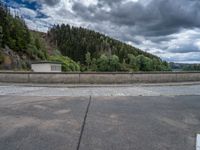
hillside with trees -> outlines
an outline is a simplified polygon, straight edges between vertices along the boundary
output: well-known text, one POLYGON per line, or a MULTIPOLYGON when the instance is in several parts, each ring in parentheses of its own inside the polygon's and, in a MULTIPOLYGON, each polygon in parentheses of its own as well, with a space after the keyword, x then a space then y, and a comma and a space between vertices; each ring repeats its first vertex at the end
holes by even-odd
POLYGON ((134 47, 114 39, 97 32, 82 28, 74 27, 69 26, 71 25, 67 25, 61 24, 63 25, 56 25, 49 30, 47 34, 47 38, 55 47, 55 44, 57 48, 61 53, 62 55, 67 56, 77 62, 81 64, 81 70, 84 71, 143 71, 169 71, 170 69, 168 63, 163 61, 158 57, 134 47))
POLYGON ((24 20, 20 16, 16 15, 12 15, 8 8, 1 3, 0 4, 0 69, 30 70, 30 63, 33 61, 47 60, 48 61, 57 61, 62 62, 63 66, 63 71, 69 72, 70 71, 80 71, 109 72, 123 71, 127 72, 136 71, 169 71, 170 69, 168 63, 163 61, 158 57, 134 47, 109 37, 97 32, 82 28, 74 27, 69 26, 71 25, 56 25, 51 28, 47 33, 43 33, 29 30, 24 20))
POLYGON ((29 30, 24 20, 20 16, 16 15, 12 15, 8 7, 7 7, 1 3, 0 4, 0 69, 7 70, 30 70, 30 66, 31 62, 36 61, 43 61, 47 60, 58 61, 62 61, 63 63, 63 70, 66 71, 78 71, 80 70, 79 65, 68 57, 61 57, 59 53, 59 60, 57 54, 50 54, 47 50, 49 46, 47 41, 45 39, 46 33, 42 33, 35 31, 33 31, 29 30))
POLYGON ((16 15, 16 16, 11 15, 11 14, 8 8, 2 4, 0 4, 0 27, 1 37, 0 41, 1 47, 3 47, 7 46, 11 49, 16 51, 16 52, 25 54, 29 57, 33 59, 46 59, 47 57, 46 51, 45 50, 43 46, 42 48, 42 43, 40 42, 40 38, 34 34, 31 34, 31 33, 28 28, 23 19, 16 15))
POLYGON ((29 66, 31 60, 46 60, 47 58, 47 54, 42 42, 41 41, 40 37, 30 31, 27 26, 24 20, 20 17, 16 15, 15 16, 11 15, 11 13, 9 9, 1 3, 0 4, 0 56, 1 68, 4 69, 26 69, 30 68, 30 64, 29 66))

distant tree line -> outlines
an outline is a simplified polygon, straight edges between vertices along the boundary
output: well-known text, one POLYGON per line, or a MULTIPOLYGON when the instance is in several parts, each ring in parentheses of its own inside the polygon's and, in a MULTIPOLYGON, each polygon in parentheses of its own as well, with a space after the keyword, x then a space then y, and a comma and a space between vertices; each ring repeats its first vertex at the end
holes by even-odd
POLYGON ((189 64, 191 65, 187 65, 183 67, 183 70, 186 71, 200 71, 200 64, 189 64))
POLYGON ((200 71, 200 64, 191 64, 179 63, 175 63, 171 62, 170 65, 172 69, 172 70, 177 71, 200 71))
POLYGON ((98 58, 92 58, 90 52, 87 52, 85 56, 85 60, 86 66, 82 66, 83 71, 102 71, 106 72, 107 71, 111 72, 120 71, 130 72, 137 71, 169 71, 170 69, 170 68, 167 62, 162 62, 156 59, 155 58, 151 59, 142 55, 135 56, 132 54, 128 54, 128 60, 125 60, 125 58, 121 64, 119 57, 116 55, 106 56, 108 55, 103 54, 98 58))

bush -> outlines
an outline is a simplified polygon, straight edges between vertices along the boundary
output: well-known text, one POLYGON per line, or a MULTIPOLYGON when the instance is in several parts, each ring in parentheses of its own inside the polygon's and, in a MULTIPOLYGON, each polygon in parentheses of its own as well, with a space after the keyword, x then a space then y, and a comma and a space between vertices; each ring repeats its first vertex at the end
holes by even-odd
POLYGON ((4 61, 4 56, 1 52, 0 50, 0 63, 1 65, 4 61))
POLYGON ((71 59, 67 57, 59 55, 54 55, 56 56, 50 56, 49 59, 51 61, 56 61, 62 63, 62 70, 65 72, 80 71, 80 66, 79 64, 75 62, 71 59))

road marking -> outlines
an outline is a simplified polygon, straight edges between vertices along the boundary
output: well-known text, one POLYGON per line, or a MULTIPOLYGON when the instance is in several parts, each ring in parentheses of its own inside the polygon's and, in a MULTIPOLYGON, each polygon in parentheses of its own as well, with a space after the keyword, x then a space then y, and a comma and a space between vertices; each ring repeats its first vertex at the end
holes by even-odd
POLYGON ((196 143, 196 150, 200 150, 200 134, 197 134, 196 143))

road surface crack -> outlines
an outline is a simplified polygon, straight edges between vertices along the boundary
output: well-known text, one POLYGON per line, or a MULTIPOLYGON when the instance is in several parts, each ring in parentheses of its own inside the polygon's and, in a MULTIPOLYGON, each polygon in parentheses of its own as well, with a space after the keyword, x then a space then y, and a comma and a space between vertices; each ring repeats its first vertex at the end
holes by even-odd
POLYGON ((86 111, 82 125, 80 134, 77 146, 77 150, 81 149, 80 148, 80 146, 83 134, 86 122, 89 110, 91 103, 92 97, 90 96, 86 111))

